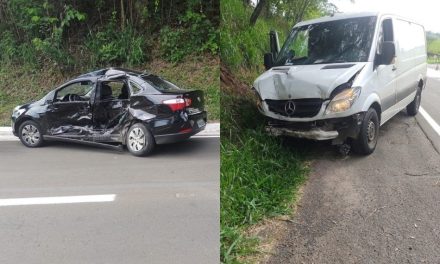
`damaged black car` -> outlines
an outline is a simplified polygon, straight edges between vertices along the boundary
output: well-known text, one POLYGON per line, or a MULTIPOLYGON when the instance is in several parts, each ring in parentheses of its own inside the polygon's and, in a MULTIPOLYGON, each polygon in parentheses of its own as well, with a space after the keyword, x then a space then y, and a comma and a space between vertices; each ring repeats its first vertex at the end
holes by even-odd
POLYGON ((67 141, 120 149, 124 146, 133 154, 137 156, 145 156, 152 152, 156 144, 170 143, 186 139, 205 129, 208 115, 204 109, 204 101, 203 92, 199 90, 188 90, 182 89, 158 76, 144 72, 115 68, 108 68, 81 75, 53 90, 41 99, 37 101, 16 107, 12 114, 12 126, 13 134, 19 137, 22 143, 28 147, 38 147, 43 145, 46 140, 67 141))

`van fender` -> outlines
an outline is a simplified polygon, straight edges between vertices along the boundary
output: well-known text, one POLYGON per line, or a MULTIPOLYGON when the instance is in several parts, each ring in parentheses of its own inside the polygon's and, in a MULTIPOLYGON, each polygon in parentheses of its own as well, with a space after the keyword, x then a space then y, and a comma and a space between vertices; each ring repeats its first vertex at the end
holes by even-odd
POLYGON ((370 94, 364 102, 364 103, 362 107, 362 112, 366 112, 374 103, 378 103, 380 107, 381 106, 381 102, 379 96, 375 93, 370 94))

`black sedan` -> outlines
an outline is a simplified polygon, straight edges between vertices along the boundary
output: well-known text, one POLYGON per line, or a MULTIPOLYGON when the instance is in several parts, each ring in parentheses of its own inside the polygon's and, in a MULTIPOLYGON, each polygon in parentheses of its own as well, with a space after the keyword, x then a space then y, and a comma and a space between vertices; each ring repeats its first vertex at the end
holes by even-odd
POLYGON ((137 71, 115 68, 108 68, 81 75, 55 89, 38 101, 16 107, 13 111, 12 118, 12 127, 14 135, 19 137, 22 143, 28 147, 39 147, 47 140, 57 140, 104 146, 121 149, 124 144, 132 154, 139 156, 147 155, 151 152, 156 144, 170 143, 188 138, 204 129, 207 121, 207 115, 204 109, 204 103, 203 92, 198 90, 185 90, 155 75, 137 71))

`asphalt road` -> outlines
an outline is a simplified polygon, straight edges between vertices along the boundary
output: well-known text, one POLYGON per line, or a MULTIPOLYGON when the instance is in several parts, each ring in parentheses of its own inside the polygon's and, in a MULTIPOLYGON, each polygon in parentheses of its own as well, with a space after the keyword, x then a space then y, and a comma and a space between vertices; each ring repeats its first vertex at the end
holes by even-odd
MULTIPOLYGON (((415 120, 402 112, 381 127, 377 150, 367 158, 354 155, 344 158, 336 155, 334 150, 325 144, 309 143, 316 157, 313 162, 311 175, 303 190, 303 195, 293 222, 287 224, 287 229, 281 237, 268 263, 440 263, 440 156, 415 120)), ((422 104, 436 120, 440 120, 439 98, 440 90, 438 81, 429 80, 422 104)))
MULTIPOLYGON (((429 78, 427 82, 426 89, 423 90, 422 96, 422 100, 421 105, 439 125, 440 123, 440 70, 436 71, 435 72, 436 76, 434 77, 429 78)), ((432 69, 434 68, 433 66, 432 69)))
POLYGON ((0 205, 4 199, 17 198, 115 194, 115 201, 82 203, 10 206, 0 206, 0 263, 218 263, 219 255, 219 138, 195 138, 184 142, 158 147, 152 156, 144 158, 135 157, 126 152, 118 152, 92 147, 61 143, 53 143, 40 149, 30 149, 23 146, 17 141, 0 142, 0 205))

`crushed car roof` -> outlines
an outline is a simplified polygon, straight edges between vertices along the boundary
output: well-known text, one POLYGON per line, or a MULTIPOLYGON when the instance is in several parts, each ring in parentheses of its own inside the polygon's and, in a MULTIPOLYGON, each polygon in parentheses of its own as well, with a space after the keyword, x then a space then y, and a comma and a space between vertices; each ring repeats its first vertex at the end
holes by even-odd
POLYGON ((145 71, 143 72, 139 71, 121 68, 110 67, 112 68, 107 68, 94 71, 80 75, 76 78, 92 77, 111 76, 115 75, 124 74, 137 75, 135 76, 149 74, 145 71))

